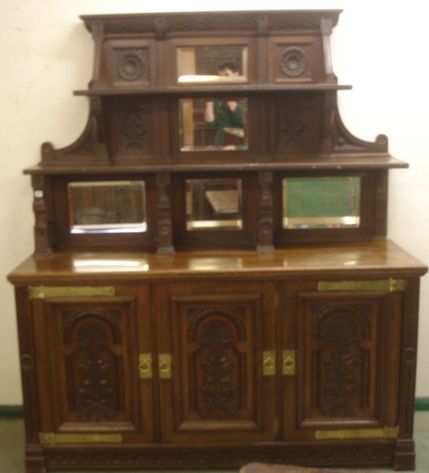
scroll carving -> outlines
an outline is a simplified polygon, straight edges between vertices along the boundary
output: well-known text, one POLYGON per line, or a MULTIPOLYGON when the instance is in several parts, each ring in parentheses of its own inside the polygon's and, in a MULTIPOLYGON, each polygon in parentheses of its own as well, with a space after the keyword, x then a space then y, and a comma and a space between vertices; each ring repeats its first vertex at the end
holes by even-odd
POLYGON ((334 111, 334 118, 332 130, 333 132, 333 151, 339 153, 360 153, 364 152, 373 153, 381 153, 388 154, 388 140, 387 136, 382 134, 377 136, 375 142, 364 141, 356 137, 349 132, 342 121, 337 104, 334 111))
POLYGON ((109 163, 109 155, 107 146, 105 140, 107 134, 104 128, 104 122, 101 111, 101 98, 91 98, 90 105, 90 114, 85 129, 79 138, 72 144, 66 147, 57 149, 49 142, 43 143, 41 149, 43 163, 49 165, 59 164, 104 163, 109 163))

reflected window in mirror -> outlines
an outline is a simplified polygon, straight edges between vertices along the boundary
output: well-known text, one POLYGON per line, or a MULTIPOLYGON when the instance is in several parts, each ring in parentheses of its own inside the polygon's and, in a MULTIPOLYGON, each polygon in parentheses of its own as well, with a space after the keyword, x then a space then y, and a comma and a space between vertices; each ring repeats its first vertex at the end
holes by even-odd
POLYGON ((188 179, 186 182, 186 227, 188 231, 203 230, 239 230, 243 228, 242 213, 242 191, 240 179, 188 179))
POLYGON ((360 177, 349 176, 345 177, 284 178, 282 184, 283 206, 283 228, 290 229, 334 228, 347 228, 360 227, 360 211, 361 181, 360 177))
POLYGON ((248 107, 247 99, 228 97, 218 98, 192 99, 185 99, 179 100, 179 113, 180 151, 235 151, 248 149, 247 114, 248 107))
POLYGON ((72 234, 113 233, 138 233, 147 231, 145 185, 143 181, 96 181, 94 182, 72 182, 68 184, 68 190, 70 225, 72 234))
POLYGON ((199 46, 179 47, 177 50, 177 63, 178 77, 177 79, 179 83, 229 83, 246 82, 248 78, 248 48, 240 45, 217 45, 215 46, 199 46))

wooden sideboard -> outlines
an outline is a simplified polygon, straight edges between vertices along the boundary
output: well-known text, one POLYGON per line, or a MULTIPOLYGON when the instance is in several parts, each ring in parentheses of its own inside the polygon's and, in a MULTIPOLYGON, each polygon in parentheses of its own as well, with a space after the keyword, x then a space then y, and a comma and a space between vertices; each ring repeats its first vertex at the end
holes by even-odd
POLYGON ((68 468, 233 468, 251 461, 313 465, 393 465, 400 470, 414 467, 413 423, 419 280, 427 268, 391 242, 379 241, 373 243, 286 249, 263 255, 252 252, 193 252, 164 256, 141 253, 59 253, 48 257, 29 258, 9 276, 16 288, 27 433, 27 463, 29 472, 68 468))
POLYGON ((341 13, 337 10, 253 12, 83 16, 95 43, 94 74, 88 90, 75 92, 90 97, 89 124, 75 143, 62 149, 43 143, 41 163, 28 170, 34 187, 35 253, 8 276, 15 285, 27 439, 26 454, 27 473, 42 473, 51 469, 237 468, 249 462, 285 463, 318 466, 390 465, 400 470, 414 468, 413 422, 419 289, 419 280, 428 268, 386 238, 388 169, 408 166, 389 155, 387 138, 382 134, 370 143, 352 136, 343 125, 337 108, 337 91, 351 88, 338 84, 330 63, 329 36, 341 13))

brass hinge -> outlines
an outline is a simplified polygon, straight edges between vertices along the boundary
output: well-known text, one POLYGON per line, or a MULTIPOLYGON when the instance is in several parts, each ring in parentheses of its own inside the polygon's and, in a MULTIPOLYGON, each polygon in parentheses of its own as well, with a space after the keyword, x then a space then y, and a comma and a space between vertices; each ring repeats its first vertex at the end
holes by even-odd
POLYGON ((289 350, 283 350, 282 355, 282 374, 286 376, 292 376, 296 374, 296 355, 295 350, 289 350))
POLYGON ((31 299, 42 299, 60 297, 80 297, 103 296, 115 296, 115 286, 37 286, 35 287, 29 287, 29 295, 31 299))
POLYGON ((158 361, 159 377, 162 379, 170 379, 172 376, 172 359, 171 354, 167 353, 163 353, 158 355, 158 361))
POLYGON ((392 279, 380 280, 359 280, 337 281, 319 281, 316 289, 320 292, 335 291, 339 292, 354 291, 366 291, 389 292, 401 291, 405 290, 406 281, 402 279, 392 279))
POLYGON ((262 356, 262 371, 264 376, 271 376, 275 375, 275 352, 273 351, 263 351, 262 356))
POLYGON ((315 438, 318 440, 345 439, 393 439, 398 437, 398 432, 399 430, 397 426, 393 426, 395 427, 391 427, 360 429, 350 429, 328 430, 319 430, 315 431, 315 438))
POLYGON ((87 434, 79 433, 56 433, 52 432, 46 433, 40 432, 39 437, 40 443, 45 445, 68 444, 81 444, 104 443, 122 443, 123 439, 122 434, 116 433, 85 433, 87 434))
POLYGON ((152 355, 149 353, 142 353, 140 354, 139 355, 138 363, 139 371, 139 377, 142 379, 151 379, 153 375, 152 368, 152 355))

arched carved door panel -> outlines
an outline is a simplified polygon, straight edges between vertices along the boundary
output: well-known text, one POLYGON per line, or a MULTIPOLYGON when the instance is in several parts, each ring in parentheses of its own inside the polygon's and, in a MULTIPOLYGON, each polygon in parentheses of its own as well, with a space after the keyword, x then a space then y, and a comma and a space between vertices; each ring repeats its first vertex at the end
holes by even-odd
POLYGON ((263 376, 262 369, 263 351, 274 348, 273 306, 274 296, 260 284, 239 285, 235 284, 224 286, 221 292, 213 286, 195 285, 177 285, 169 288, 167 294, 160 290, 158 296, 162 317, 162 328, 160 332, 159 350, 161 354, 169 350, 171 354, 171 379, 160 379, 163 437, 174 442, 190 442, 211 438, 220 442, 230 439, 246 441, 272 437, 273 419, 270 413, 274 405, 273 394, 274 376, 263 376))
POLYGON ((138 292, 128 288, 123 288, 123 295, 103 297, 50 298, 33 301, 35 320, 39 328, 36 339, 40 353, 38 369, 44 394, 41 398, 41 409, 44 419, 50 419, 42 427, 42 433, 103 433, 115 432, 124 435, 137 433, 141 438, 148 439, 152 436, 151 405, 151 380, 140 380, 138 368, 139 351, 149 350, 150 335, 147 331, 149 326, 148 291, 144 286, 138 292))
MULTIPOLYGON (((290 307, 294 307, 295 316, 288 327, 296 336, 296 348, 297 370, 293 381, 294 403, 286 403, 286 412, 295 404, 293 417, 286 420, 288 435, 291 430, 305 438, 323 437, 323 430, 377 428, 398 425, 397 411, 400 345, 399 333, 401 320, 401 294, 395 293, 370 291, 327 293, 314 292, 314 282, 290 288, 290 307)), ((290 392, 292 384, 284 388, 290 392)))

